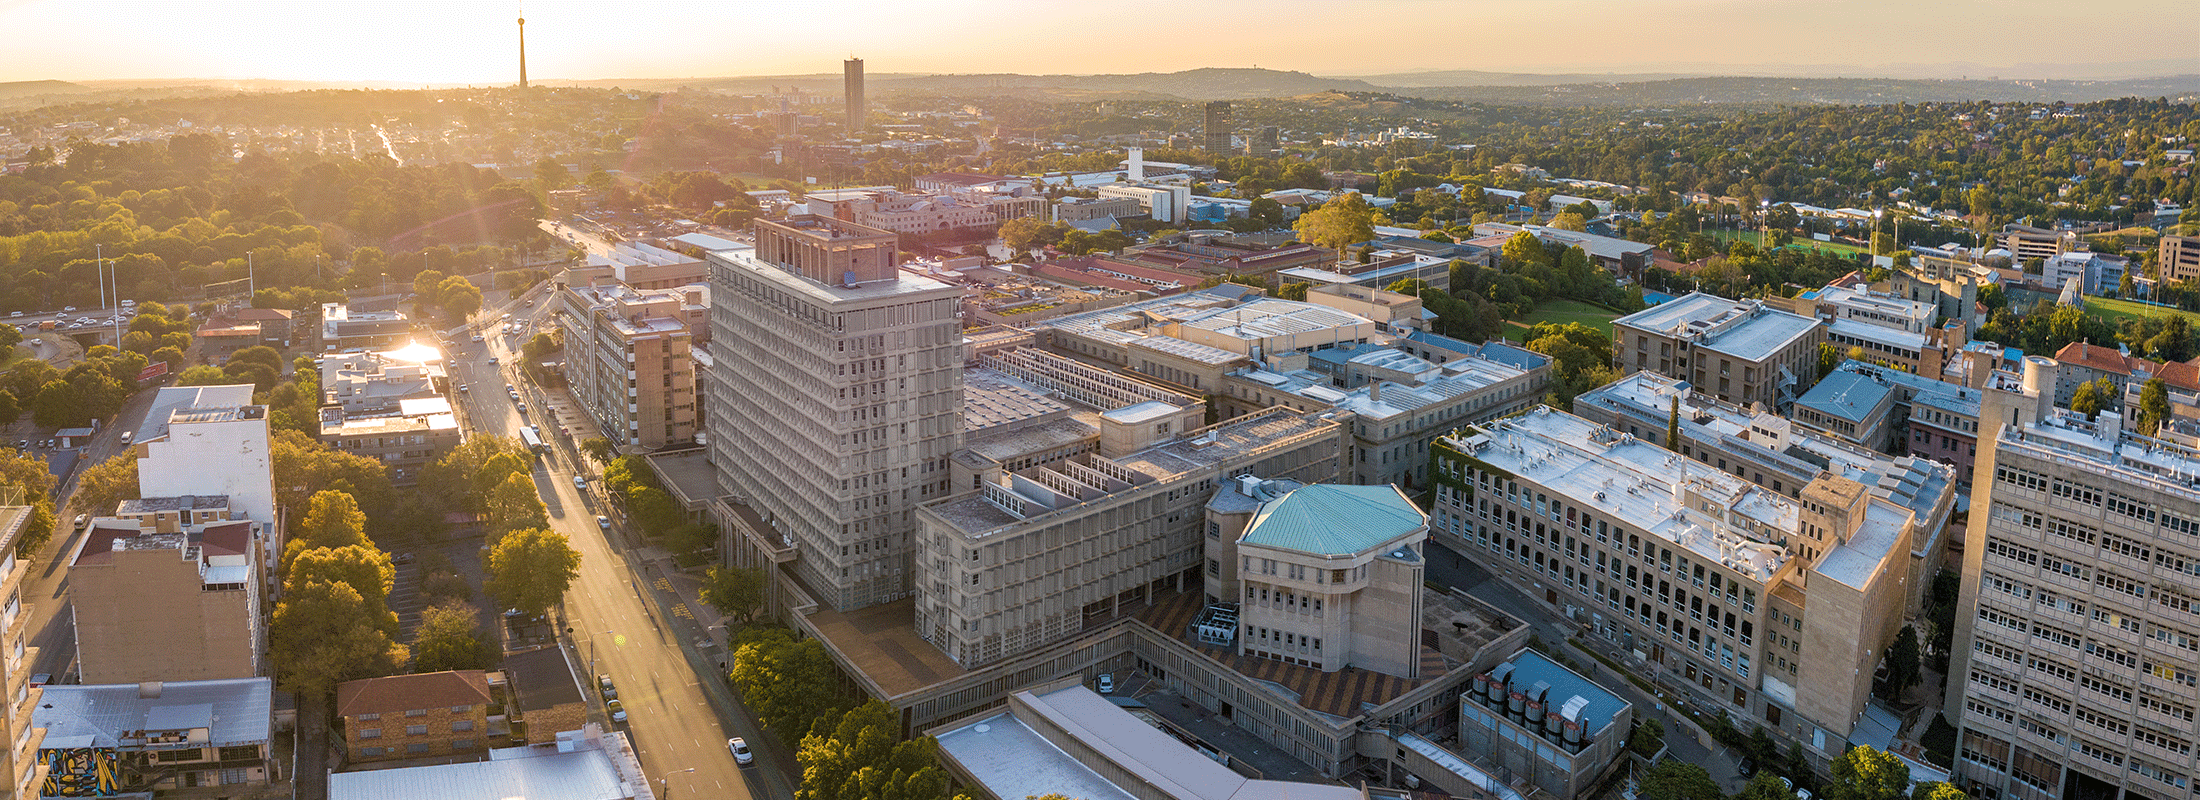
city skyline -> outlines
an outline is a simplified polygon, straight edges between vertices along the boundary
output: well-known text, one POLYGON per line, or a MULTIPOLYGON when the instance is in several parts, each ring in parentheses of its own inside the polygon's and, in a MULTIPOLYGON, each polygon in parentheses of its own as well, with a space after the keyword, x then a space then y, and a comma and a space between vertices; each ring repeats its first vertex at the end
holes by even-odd
MULTIPOLYGON (((1907 77, 2114 78, 2200 72, 2200 59, 2174 26, 2142 26, 2123 32, 2113 58, 2068 63, 2064 32, 2034 23, 2057 12, 2048 0, 1981 0, 1916 7, 1880 0, 1820 3, 1743 4, 1737 0, 1672 0, 1647 6, 1598 0, 1434 2, 1390 0, 1354 4, 1359 12, 1308 25, 1334 6, 1303 0, 1180 7, 1136 0, 1081 28, 1066 28, 1048 4, 1008 12, 971 0, 921 4, 758 1, 735 5, 661 2, 619 4, 614 13, 592 3, 527 3, 534 82, 829 73, 834 60, 861 54, 875 63, 874 73, 1110 74, 1253 66, 1342 77, 1437 70, 1582 73, 1627 72, 1907 77), (1144 26, 1234 30, 1238 34, 1188 48, 1178 37, 1155 37, 1150 47, 1103 31, 1132 21, 1144 26), (1472 48, 1409 35, 1390 48, 1338 47, 1336 42, 1376 41, 1404 30, 1450 30, 1472 38, 1472 48), (1980 56, 1974 48, 1922 50, 1914 34, 1934 30, 1942 41, 1994 41, 2001 56, 1980 56), (972 41, 1057 43, 1026 48, 968 47, 972 41), (1093 47, 1057 46, 1064 38, 1088 40, 1093 47)), ((104 46, 87 48, 77 36, 30 37, 0 69, 0 80, 273 80, 415 84, 515 83, 519 4, 510 2, 295 4, 250 1, 186 3, 16 1, 0 3, 0 22, 15 30, 100 30, 104 46)), ((2111 17, 2174 17, 2177 2, 2124 0, 2091 9, 2111 17)))

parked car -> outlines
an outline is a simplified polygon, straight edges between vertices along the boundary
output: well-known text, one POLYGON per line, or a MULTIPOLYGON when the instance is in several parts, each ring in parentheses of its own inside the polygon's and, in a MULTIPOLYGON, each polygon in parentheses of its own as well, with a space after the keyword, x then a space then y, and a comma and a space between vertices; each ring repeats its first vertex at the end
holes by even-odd
POLYGON ((600 674, 598 678, 599 690, 606 699, 617 699, 617 689, 611 677, 607 674, 600 674))
POLYGON ((753 754, 746 744, 744 739, 740 737, 729 738, 727 744, 729 751, 736 760, 738 765, 745 766, 751 765, 754 760, 753 754))
POLYGON ((623 723, 627 721, 627 713, 624 709, 621 701, 614 699, 606 702, 606 709, 612 721, 616 723, 623 723))
POLYGON ((595 519, 601 530, 608 532, 611 528, 610 520, 606 516, 598 515, 595 519))
POLYGON ((1115 682, 1111 673, 1102 673, 1097 678, 1096 684, 1098 692, 1102 694, 1111 694, 1115 688, 1115 682))
POLYGON ((517 412, 524 417, 528 412, 527 405, 523 402, 519 402, 516 406, 517 412))
POLYGON ((457 389, 462 393, 469 393, 469 384, 460 384, 457 389))
POLYGON ((585 476, 579 475, 575 475, 572 480, 577 489, 585 491, 588 485, 585 476))

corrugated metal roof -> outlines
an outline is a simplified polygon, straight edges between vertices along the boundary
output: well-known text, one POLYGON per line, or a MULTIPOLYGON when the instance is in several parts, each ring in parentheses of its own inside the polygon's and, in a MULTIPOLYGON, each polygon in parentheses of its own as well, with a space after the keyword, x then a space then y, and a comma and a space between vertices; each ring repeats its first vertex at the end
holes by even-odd
POLYGON ((1317 554, 1349 554, 1367 551, 1426 525, 1427 517, 1393 485, 1365 486, 1321 484, 1301 488, 1265 504, 1261 512, 1255 516, 1241 542, 1317 554))

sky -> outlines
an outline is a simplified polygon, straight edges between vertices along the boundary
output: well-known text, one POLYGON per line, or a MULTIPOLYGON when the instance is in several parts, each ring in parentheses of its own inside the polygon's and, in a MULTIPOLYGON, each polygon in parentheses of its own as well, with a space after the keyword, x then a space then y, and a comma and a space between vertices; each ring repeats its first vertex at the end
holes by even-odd
POLYGON ((254 79, 459 84, 509 83, 517 79, 517 16, 527 17, 528 73, 534 80, 705 77, 836 72, 843 57, 862 56, 871 73, 1159 73, 1203 67, 1261 67, 1337 76, 1444 69, 1520 72, 1680 71, 1735 74, 2053 77, 2121 77, 2200 71, 2190 0, 1191 0, 864 0, 562 1, 507 2, 384 0, 259 2, 243 0, 0 0, 0 31, 9 31, 0 80, 254 79))

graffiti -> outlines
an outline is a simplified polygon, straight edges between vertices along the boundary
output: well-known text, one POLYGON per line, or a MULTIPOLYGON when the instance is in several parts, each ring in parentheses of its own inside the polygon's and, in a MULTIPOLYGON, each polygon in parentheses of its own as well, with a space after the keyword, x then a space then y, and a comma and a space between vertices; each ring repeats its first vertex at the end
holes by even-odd
POLYGON ((43 789, 43 795, 49 797, 114 797, 119 793, 120 769, 118 754, 115 750, 104 748, 43 749, 49 770, 43 789))

